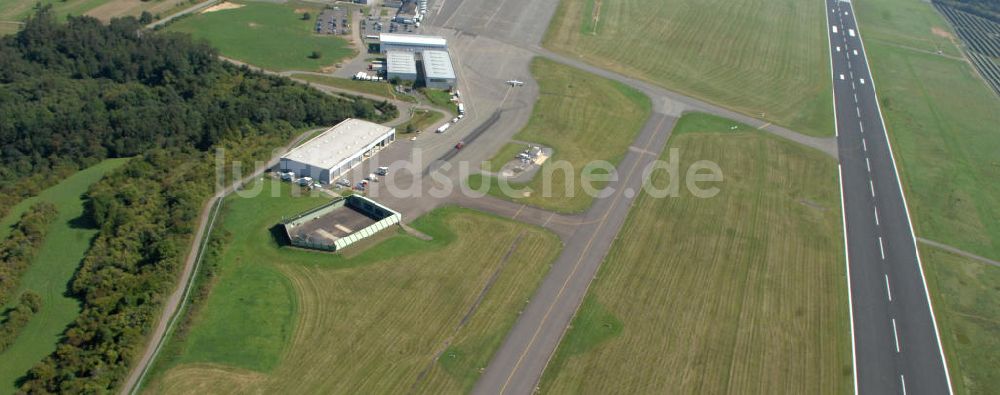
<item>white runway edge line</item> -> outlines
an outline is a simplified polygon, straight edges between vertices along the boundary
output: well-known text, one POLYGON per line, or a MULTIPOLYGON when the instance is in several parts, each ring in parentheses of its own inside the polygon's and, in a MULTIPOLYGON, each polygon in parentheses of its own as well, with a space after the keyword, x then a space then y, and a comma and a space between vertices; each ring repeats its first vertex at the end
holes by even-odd
POLYGON ((843 236, 845 259, 845 269, 848 294, 848 299, 849 315, 851 326, 851 344, 852 366, 852 373, 854 389, 854 394, 858 395, 858 382, 856 352, 855 325, 853 317, 853 296, 850 281, 851 281, 849 251, 847 233, 846 215, 842 171, 842 166, 838 163, 838 178, 841 195, 842 226, 843 230, 843 236))
MULTIPOLYGON (((943 348, 929 290, 927 284, 914 230, 912 219, 903 187, 897 171, 897 166, 887 128, 885 124, 883 113, 877 95, 877 90, 874 82, 874 78, 867 60, 867 51, 861 38, 860 26, 857 22, 856 13, 852 13, 851 17, 857 30, 858 41, 861 47, 869 77, 871 80, 872 89, 875 96, 875 101, 885 136, 893 168, 893 173, 896 178, 906 214, 912 241, 930 313, 934 327, 934 332, 942 362, 948 388, 948 394, 953 394, 952 384, 946 357, 943 348)), ((905 384, 904 382, 903 389, 905 395, 905 384)), ((901 374, 901 381, 904 379, 901 374)))
MULTIPOLYGON (((858 395, 858 383, 857 364, 855 330, 855 324, 853 314, 853 297, 851 287, 851 282, 849 252, 847 233, 846 213, 842 172, 842 165, 838 162, 838 175, 839 187, 841 195, 841 205, 843 236, 845 259, 846 284, 848 292, 848 299, 849 315, 851 327, 851 345, 852 367, 852 375, 854 394, 858 395)), ((828 50, 830 62, 830 69, 832 105, 835 117, 834 122, 835 132, 835 136, 839 137, 839 127, 836 120, 836 109, 835 79, 833 61, 832 37, 828 37, 828 50)), ((824 19, 827 25, 827 31, 830 31, 830 19, 827 15, 824 19)))

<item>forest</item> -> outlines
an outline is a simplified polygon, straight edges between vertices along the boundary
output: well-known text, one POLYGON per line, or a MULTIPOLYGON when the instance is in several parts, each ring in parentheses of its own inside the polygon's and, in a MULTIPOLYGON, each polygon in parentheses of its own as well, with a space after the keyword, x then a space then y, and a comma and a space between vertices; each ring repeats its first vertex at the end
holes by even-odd
POLYGON ((285 78, 265 75, 220 61, 215 49, 184 34, 144 31, 134 18, 115 19, 106 25, 90 17, 73 17, 57 22, 47 8, 40 8, 17 34, 0 39, 0 207, 4 210, 59 177, 108 157, 135 157, 126 165, 91 186, 85 197, 85 217, 98 232, 66 291, 80 299, 81 313, 65 331, 55 351, 37 364, 18 382, 24 393, 104 393, 118 390, 134 359, 142 352, 147 333, 157 318, 163 299, 172 291, 203 205, 215 190, 214 159, 217 148, 225 148, 226 162, 263 160, 297 133, 311 127, 331 125, 351 116, 379 122, 396 117, 398 109, 386 102, 327 95, 285 78))

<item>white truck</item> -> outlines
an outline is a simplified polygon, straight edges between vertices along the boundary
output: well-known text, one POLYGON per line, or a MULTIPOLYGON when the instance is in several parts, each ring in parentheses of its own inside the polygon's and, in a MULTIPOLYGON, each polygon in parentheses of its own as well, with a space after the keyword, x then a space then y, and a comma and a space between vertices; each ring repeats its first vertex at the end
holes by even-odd
POLYGON ((451 123, 445 123, 436 130, 436 133, 444 133, 451 125, 451 123))

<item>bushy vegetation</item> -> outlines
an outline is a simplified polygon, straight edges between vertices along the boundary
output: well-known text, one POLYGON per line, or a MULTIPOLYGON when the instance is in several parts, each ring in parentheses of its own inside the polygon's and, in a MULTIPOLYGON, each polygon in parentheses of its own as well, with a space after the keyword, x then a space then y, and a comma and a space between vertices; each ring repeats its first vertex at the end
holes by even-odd
POLYGON ((139 32, 141 25, 133 18, 115 19, 107 27, 91 17, 70 17, 65 24, 57 24, 46 7, 30 19, 20 33, 0 39, 0 145, 0 190, 3 196, 0 208, 5 208, 26 195, 36 192, 42 184, 41 178, 27 176, 49 172, 64 175, 107 157, 133 156, 154 148, 191 147, 204 151, 241 126, 281 122, 295 128, 319 124, 331 124, 346 117, 375 118, 395 116, 395 107, 364 100, 350 100, 324 95, 287 79, 259 74, 217 61, 217 51, 182 34, 139 32))
POLYGON ((81 301, 81 314, 67 329, 55 351, 29 371, 19 390, 31 393, 103 393, 115 390, 129 370, 129 363, 141 351, 147 330, 153 325, 163 298, 173 288, 177 270, 186 252, 202 204, 212 192, 214 148, 226 148, 227 159, 249 163, 263 159, 297 129, 335 123, 349 116, 379 121, 396 116, 396 109, 389 104, 327 96, 284 78, 267 76, 217 61, 217 51, 182 34, 143 31, 135 18, 115 19, 107 26, 90 17, 70 17, 65 24, 55 23, 49 11, 43 7, 16 36, 0 38, 0 185, 4 194, 3 207, 37 189, 43 180, 29 179, 27 175, 68 172, 107 157, 139 156, 89 188, 84 218, 99 230, 67 290, 81 301))
POLYGON ((9 235, 0 246, 0 306, 5 305, 8 300, 9 294, 16 290, 21 275, 30 265, 40 246, 44 240, 48 225, 57 216, 57 208, 49 202, 40 202, 32 207, 22 215, 19 221, 9 235))
POLYGON ((2 323, 0 323, 0 353, 6 351, 27 324, 31 317, 41 309, 41 297, 37 294, 30 291, 26 291, 21 296, 17 305, 4 312, 4 318, 2 323))

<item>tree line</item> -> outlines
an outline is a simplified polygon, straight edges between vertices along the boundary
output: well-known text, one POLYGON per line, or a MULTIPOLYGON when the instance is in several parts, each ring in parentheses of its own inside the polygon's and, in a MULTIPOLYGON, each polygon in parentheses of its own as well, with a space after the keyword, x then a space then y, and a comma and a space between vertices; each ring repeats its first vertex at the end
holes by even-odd
POLYGON ((17 289, 21 276, 29 267, 41 246, 50 224, 58 215, 57 208, 52 204, 44 201, 35 204, 22 214, 19 220, 13 227, 9 235, 0 245, 0 307, 9 302, 10 294, 17 289))
POLYGON ((85 196, 85 217, 99 229, 67 291, 81 300, 81 313, 64 332, 55 351, 37 364, 19 381, 21 393, 104 393, 118 389, 129 370, 131 362, 144 350, 146 337, 174 284, 192 238, 201 208, 213 192, 215 148, 225 148, 227 162, 237 160, 249 164, 264 159, 300 129, 334 124, 350 116, 380 122, 398 115, 391 103, 326 95, 282 77, 265 75, 218 61, 216 50, 183 34, 143 31, 135 18, 114 19, 106 26, 89 17, 71 17, 58 24, 44 7, 16 35, 0 40, 0 183, 11 202, 41 186, 39 176, 51 171, 71 171, 108 157, 135 157, 91 186, 85 196))
POLYGON ((1000 23, 1000 1, 994 0, 933 0, 939 3, 953 7, 982 17, 990 20, 996 23, 1000 23))

